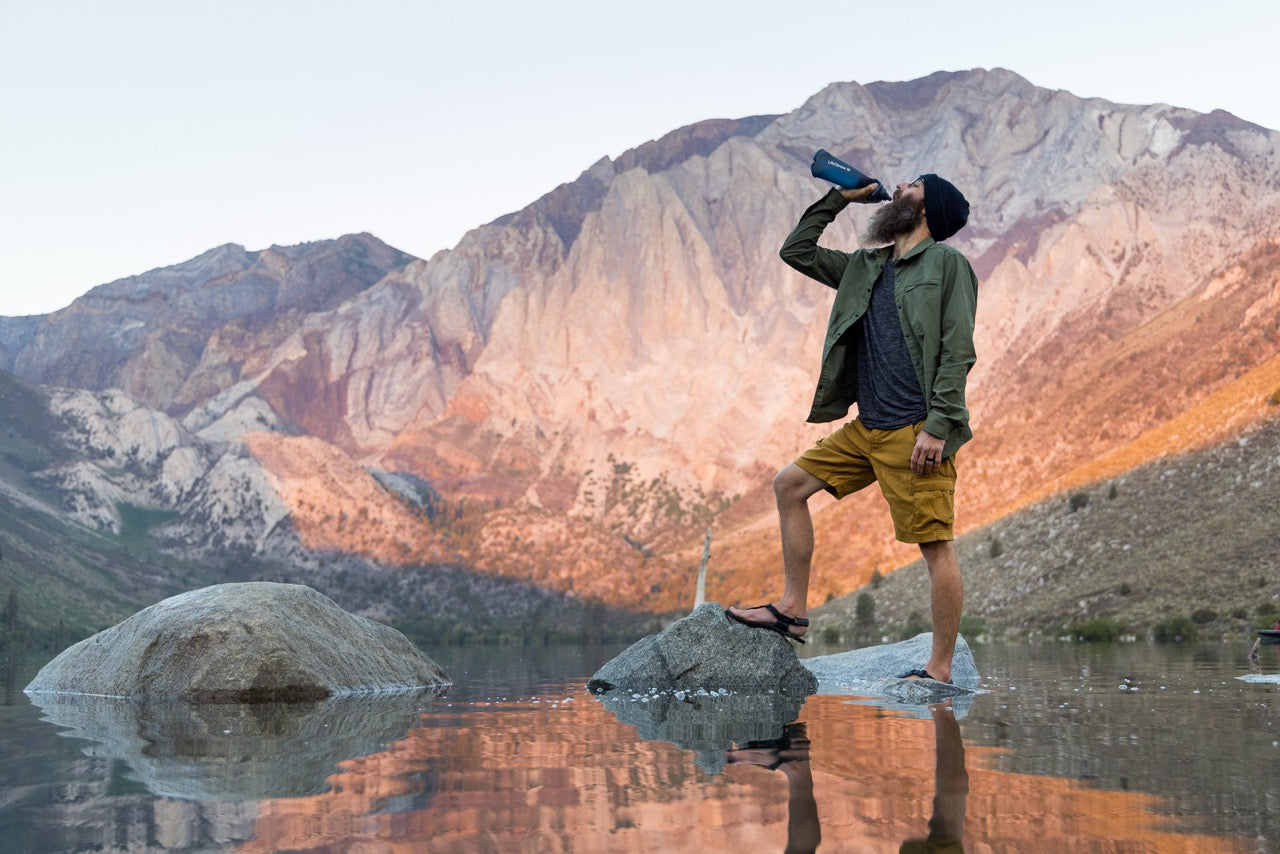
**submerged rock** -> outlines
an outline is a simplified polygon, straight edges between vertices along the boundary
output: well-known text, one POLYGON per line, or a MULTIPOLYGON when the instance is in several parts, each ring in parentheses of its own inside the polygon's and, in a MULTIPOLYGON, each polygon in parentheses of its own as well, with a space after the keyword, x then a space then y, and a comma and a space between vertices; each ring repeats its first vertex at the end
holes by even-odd
POLYGON ((71 646, 43 668, 25 690, 29 694, 83 694, 136 699, 176 699, 200 702, 250 702, 318 700, 339 695, 443 688, 450 684, 444 671, 397 630, 344 611, 328 598, 307 586, 262 582, 218 585, 174 596, 150 606, 113 627, 71 646))

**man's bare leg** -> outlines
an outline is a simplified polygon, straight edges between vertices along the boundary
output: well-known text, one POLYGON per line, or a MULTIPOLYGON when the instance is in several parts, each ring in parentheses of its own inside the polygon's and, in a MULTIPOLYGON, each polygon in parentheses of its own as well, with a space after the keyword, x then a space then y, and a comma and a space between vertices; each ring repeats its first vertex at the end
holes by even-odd
POLYGON ((952 540, 919 544, 927 566, 930 579, 931 608, 933 627, 931 656, 925 668, 934 678, 948 683, 951 679, 951 666, 958 634, 963 604, 963 583, 955 550, 952 540))
MULTIPOLYGON (((792 617, 802 618, 807 616, 807 597, 814 543, 814 534, 812 520, 807 501, 815 494, 826 487, 825 482, 792 463, 776 474, 773 484, 778 511, 783 556, 784 590, 782 597, 773 603, 780 612, 792 617)), ((738 617, 750 622, 770 623, 774 620, 773 615, 763 608, 745 610, 734 607, 729 610, 738 617)), ((797 636, 803 635, 805 630, 792 628, 791 632, 797 636)))

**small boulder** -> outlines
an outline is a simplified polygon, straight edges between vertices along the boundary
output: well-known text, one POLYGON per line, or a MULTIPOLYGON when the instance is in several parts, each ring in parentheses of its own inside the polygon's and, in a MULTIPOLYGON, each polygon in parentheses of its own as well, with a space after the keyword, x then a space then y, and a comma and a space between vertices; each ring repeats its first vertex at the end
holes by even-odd
POLYGON ((218 585, 174 596, 146 608, 113 627, 71 646, 43 668, 25 690, 29 694, 83 694, 136 699, 178 699, 197 702, 248 702, 320 700, 331 696, 444 688, 450 684, 445 672, 401 633, 389 627, 346 612, 329 599, 307 586, 262 582, 218 585))
POLYGON ((949 697, 975 694, 979 684, 979 675, 969 646, 963 636, 958 637, 952 660, 951 683, 919 679, 899 680, 898 675, 923 666, 931 654, 932 633, 927 631, 905 641, 862 648, 808 659, 804 664, 819 680, 819 693, 885 697, 908 703, 932 703, 949 697))
POLYGON ((741 692, 777 692, 804 697, 817 691, 818 681, 800 662, 789 641, 775 633, 742 625, 729 619, 721 605, 709 601, 656 634, 638 641, 601 667, 588 683, 588 689, 597 694, 618 690, 630 692, 715 690, 724 689, 741 692))

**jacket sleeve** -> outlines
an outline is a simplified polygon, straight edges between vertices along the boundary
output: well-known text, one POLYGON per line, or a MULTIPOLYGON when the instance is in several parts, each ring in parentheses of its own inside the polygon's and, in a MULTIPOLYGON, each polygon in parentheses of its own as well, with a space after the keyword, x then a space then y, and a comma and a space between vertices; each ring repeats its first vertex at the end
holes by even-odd
POLYGON ((850 254, 819 247, 816 242, 824 230, 849 203, 834 187, 829 193, 806 210, 795 228, 784 242, 780 252, 781 259, 792 268, 832 288, 837 288, 848 263, 850 254))
POLYGON ((953 429, 969 424, 965 395, 967 375, 976 360, 974 333, 976 319, 977 279, 968 261, 960 253, 948 252, 944 261, 939 358, 937 373, 933 383, 924 430, 935 436, 947 437, 953 429))

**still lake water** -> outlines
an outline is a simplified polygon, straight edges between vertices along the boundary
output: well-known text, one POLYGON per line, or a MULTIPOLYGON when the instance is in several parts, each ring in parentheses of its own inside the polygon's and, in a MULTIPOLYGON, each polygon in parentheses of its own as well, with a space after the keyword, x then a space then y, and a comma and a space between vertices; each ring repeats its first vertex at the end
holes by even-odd
POLYGON ((442 697, 268 707, 132 707, 125 704, 34 704, 20 691, 41 662, 22 662, 5 687, 0 713, 0 852, 111 851, 612 852, 820 851, 825 852, 1280 852, 1280 684, 1280 656, 1272 646, 1252 665, 1245 643, 1198 646, 1040 644, 974 645, 984 693, 955 707, 899 709, 844 696, 818 695, 805 700, 795 724, 752 747, 716 743, 716 716, 733 698, 689 697, 680 737, 645 739, 661 702, 629 699, 617 714, 584 689, 588 677, 622 647, 446 647, 431 652, 458 684, 442 697))

